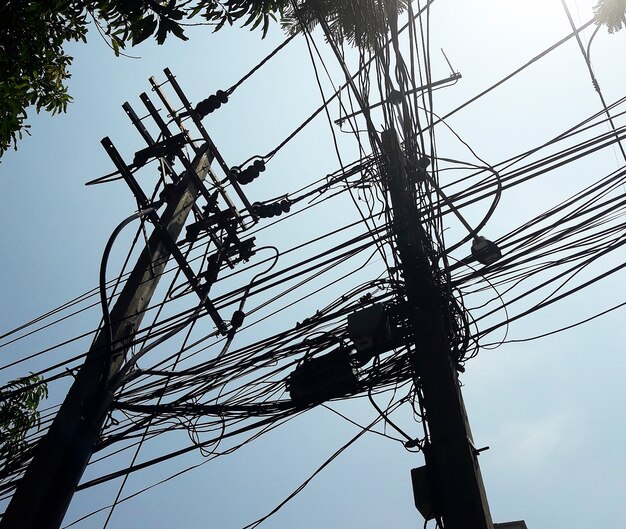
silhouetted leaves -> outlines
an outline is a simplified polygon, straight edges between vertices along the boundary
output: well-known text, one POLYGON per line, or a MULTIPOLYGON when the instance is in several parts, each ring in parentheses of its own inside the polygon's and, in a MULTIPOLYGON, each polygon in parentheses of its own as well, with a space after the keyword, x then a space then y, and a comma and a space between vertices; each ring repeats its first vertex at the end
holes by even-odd
MULTIPOLYGON (((72 60, 64 51, 63 46, 68 41, 85 41, 89 18, 94 21, 116 55, 121 54, 127 44, 136 45, 152 37, 162 45, 171 34, 182 40, 188 40, 183 27, 191 21, 211 26, 215 32, 229 24, 260 31, 262 38, 267 34, 272 21, 281 20, 285 29, 292 33, 313 28, 321 17, 327 20, 334 38, 362 47, 371 47, 387 30, 388 19, 406 7, 406 0, 102 0, 8 0, 0 8, 0 64, 3 82, 0 86, 0 156, 12 145, 16 148, 17 142, 28 130, 26 109, 33 105, 38 112, 42 109, 53 114, 65 111, 71 99, 65 86, 72 60)), ((601 0, 607 3, 616 0, 601 0)))
POLYGON ((309 30, 313 29, 318 23, 319 19, 323 18, 328 24, 333 38, 341 42, 345 41, 360 48, 374 48, 377 41, 387 35, 389 18, 406 9, 407 0, 308 0, 290 4, 283 17, 283 27, 291 33, 299 33, 304 26, 309 30))
POLYGON ((26 109, 33 105, 38 112, 43 109, 53 114, 65 111, 71 99, 64 83, 70 76, 68 69, 72 59, 62 48, 67 41, 85 41, 87 26, 86 13, 80 2, 70 2, 62 0, 27 1, 7 1, 0 9, 0 67, 2 82, 0 86, 0 155, 19 140, 28 130, 26 109))
POLYGON ((626 0, 599 0, 598 4, 594 8, 595 18, 596 24, 601 24, 607 26, 609 34, 619 30, 626 25, 626 0))
POLYGON ((31 429, 40 427, 40 415, 37 409, 42 399, 47 398, 48 392, 46 384, 37 376, 33 375, 15 381, 7 385, 5 390, 0 393, 0 459, 4 460, 4 466, 21 453, 27 445, 25 438, 27 434, 31 429))

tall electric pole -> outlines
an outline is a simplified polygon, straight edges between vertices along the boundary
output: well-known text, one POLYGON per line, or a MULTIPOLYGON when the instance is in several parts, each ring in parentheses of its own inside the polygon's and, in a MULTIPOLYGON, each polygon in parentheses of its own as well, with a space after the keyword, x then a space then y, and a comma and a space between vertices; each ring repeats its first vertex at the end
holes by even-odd
POLYGON ((421 224, 415 193, 415 185, 408 179, 403 152, 396 131, 388 130, 381 136, 386 162, 384 166, 393 212, 393 228, 402 269, 410 315, 411 334, 413 338, 412 364, 415 377, 421 388, 429 439, 424 449, 432 503, 436 516, 442 518, 446 529, 494 529, 491 517, 468 421, 448 337, 445 314, 445 295, 436 278, 437 269, 431 257, 429 236, 421 224))
POLYGON ((161 226, 167 230, 167 237, 155 228, 110 313, 112 342, 111 349, 115 351, 115 359, 105 362, 105 356, 111 353, 104 330, 99 332, 61 407, 48 431, 36 447, 34 456, 18 485, 9 505, 0 522, 0 529, 58 529, 98 439, 113 398, 105 383, 119 370, 123 358, 139 327, 172 252, 171 242, 176 241, 199 195, 198 182, 202 182, 210 170, 210 156, 205 145, 191 163, 197 179, 184 173, 174 189, 160 218, 161 226), (102 367, 107 365, 111 367, 108 373, 102 367))

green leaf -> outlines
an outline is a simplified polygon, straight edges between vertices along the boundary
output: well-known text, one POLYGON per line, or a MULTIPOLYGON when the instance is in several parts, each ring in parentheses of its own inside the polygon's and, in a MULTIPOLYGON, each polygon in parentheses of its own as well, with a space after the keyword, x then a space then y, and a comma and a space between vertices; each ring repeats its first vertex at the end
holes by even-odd
POLYGON ((154 15, 151 14, 141 19, 135 24, 133 26, 131 30, 133 45, 136 45, 142 42, 152 35, 157 28, 158 23, 154 15))
POLYGON ((117 38, 113 37, 111 40, 111 44, 115 55, 117 57, 119 57, 120 53, 119 41, 117 38))
POLYGON ((184 35, 184 31, 183 27, 176 23, 172 22, 171 31, 175 36, 184 41, 188 41, 188 37, 184 35))

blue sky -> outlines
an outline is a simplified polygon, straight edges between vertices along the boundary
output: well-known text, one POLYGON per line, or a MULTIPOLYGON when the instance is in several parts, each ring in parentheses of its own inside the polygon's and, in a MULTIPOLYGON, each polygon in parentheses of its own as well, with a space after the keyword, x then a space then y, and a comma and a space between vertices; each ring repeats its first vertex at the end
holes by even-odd
MULTIPOLYGON (((285 37, 274 26, 266 39, 238 27, 212 35, 207 28, 192 28, 187 43, 172 41, 161 47, 148 43, 127 51, 140 59, 116 58, 93 31, 88 45, 69 47, 75 58, 69 85, 75 100, 64 116, 32 115, 32 133, 1 161, 2 276, 0 280, 2 329, 10 329, 96 286, 102 248, 115 225, 136 208, 123 181, 85 188, 84 182, 114 169, 99 141, 109 135, 127 161, 143 144, 120 107, 125 100, 139 109, 138 93, 149 90, 148 76, 163 80, 162 68, 170 67, 192 102, 232 85, 285 37)), ((481 350, 462 377, 464 395, 477 446, 490 446, 480 460, 494 521, 525 519, 530 529, 595 526, 620 529, 626 521, 626 473, 623 374, 624 313, 618 310, 587 325, 540 340, 481 350)), ((135 526, 238 529, 269 511, 358 430, 328 410, 317 409, 241 449, 118 506, 108 526, 112 528, 135 526)), ((431 13, 431 50, 434 79, 446 77, 450 70, 439 51, 441 47, 463 77, 456 85, 435 93, 434 109, 441 116, 486 88, 571 31, 559 0, 516 2, 482 0, 462 5, 436 0, 431 13)), ((447 121, 484 160, 495 163, 541 143, 601 109, 576 42, 572 41, 447 121)), ((419 527, 422 522, 412 503, 409 469, 423 463, 397 443, 372 434, 364 437, 335 461, 283 510, 265 523, 265 527, 419 527)), ((321 103, 304 40, 297 39, 240 88, 227 104, 204 122, 224 157, 233 165, 270 150, 321 103)), ((623 164, 616 150, 611 148, 505 193, 496 214, 482 233, 494 239, 623 164)), ((270 198, 320 178, 338 167, 326 119, 322 115, 273 159, 264 178, 245 189, 255 200, 270 198)), ((518 339, 539 334, 583 319, 624 300, 623 277, 617 273, 595 287, 512 325, 508 337, 518 339)), ((594 71, 608 102, 623 97, 626 84, 626 30, 609 36, 602 28, 591 47, 594 71)), ((286 245, 324 232, 328 223, 339 225, 357 216, 349 203, 335 203, 285 228, 272 243, 286 245)), ((7 360, 98 325, 97 309, 28 342, 4 349, 7 360)), ((65 522, 113 501, 119 481, 77 495, 65 522)), ((130 493, 202 459, 194 453, 132 477, 125 490, 130 493)), ((470 153, 443 128, 437 129, 439 156, 475 161, 470 153)), ((342 292, 321 292, 315 304, 296 307, 271 325, 291 325, 342 292)), ((363 425, 377 416, 370 404, 358 402, 335 405, 363 425)), ((568 1, 577 24, 590 19, 592 2, 568 1)), ((118 271, 129 241, 122 237, 111 260, 111 275, 118 271)), ((341 152, 347 162, 356 158, 356 148, 349 136, 341 136, 341 152)), ((406 410, 399 411, 396 420, 409 431, 421 428, 406 410)), ((343 81, 328 49, 323 52, 335 84, 343 81)), ((484 215, 484 203, 463 211, 472 222, 484 215)), ((375 262, 360 272, 362 280, 378 275, 381 264, 375 262)), ((79 527, 102 528, 102 515, 85 520, 79 527)), ((82 352, 83 342, 57 353, 61 358, 82 352)), ((458 223, 448 218, 450 241, 461 233, 458 223)), ((3 371, 3 382, 24 373, 3 371)), ((315 33, 317 44, 324 48, 322 35, 315 33)), ((623 250, 611 259, 623 263, 623 250)), ((57 399, 63 388, 53 388, 57 399)))

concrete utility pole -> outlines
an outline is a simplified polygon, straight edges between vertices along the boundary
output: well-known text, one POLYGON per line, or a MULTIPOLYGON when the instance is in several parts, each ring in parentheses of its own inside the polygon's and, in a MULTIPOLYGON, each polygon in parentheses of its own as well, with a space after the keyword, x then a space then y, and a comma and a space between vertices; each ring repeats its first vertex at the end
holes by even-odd
POLYGON ((393 227, 405 282, 414 344, 412 363, 415 376, 421 386, 430 442, 424 449, 429 483, 429 490, 435 516, 442 518, 446 529, 494 529, 474 447, 449 342, 444 315, 446 310, 441 285, 436 283, 434 266, 429 256, 430 241, 420 221, 413 184, 407 178, 405 160, 396 131, 390 130, 383 133, 382 141, 386 162, 387 182, 393 209, 393 227))
POLYGON ((206 145, 198 153, 191 164, 199 179, 191 178, 184 172, 180 182, 175 188, 160 219, 161 225, 165 227, 170 237, 169 245, 158 230, 154 230, 111 311, 112 350, 116 353, 114 359, 106 360, 109 351, 105 332, 100 331, 88 353, 84 364, 80 370, 49 430, 36 447, 34 456, 18 486, 0 523, 0 529, 56 529, 60 527, 75 490, 88 463, 97 442, 113 397, 107 389, 107 383, 121 367, 125 354, 139 327, 172 251, 171 241, 176 241, 199 194, 198 184, 204 180, 210 169, 210 160, 206 145), (110 366, 109 374, 104 366, 110 366))

